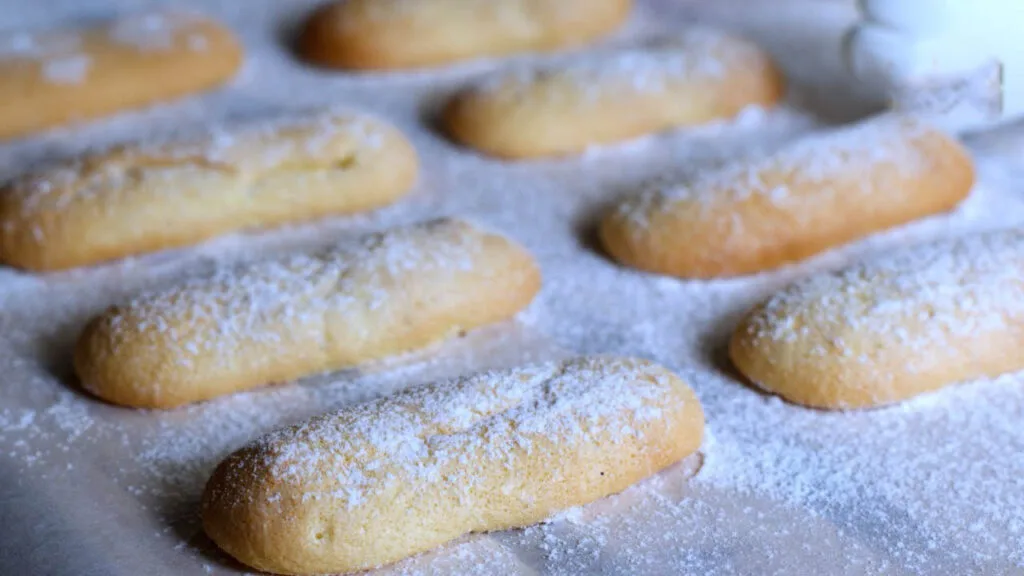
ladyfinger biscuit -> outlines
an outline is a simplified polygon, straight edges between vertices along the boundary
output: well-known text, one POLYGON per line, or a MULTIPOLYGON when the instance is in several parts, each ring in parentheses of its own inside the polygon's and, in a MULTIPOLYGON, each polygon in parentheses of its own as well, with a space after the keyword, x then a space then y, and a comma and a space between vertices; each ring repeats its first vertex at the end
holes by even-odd
POLYGON ((884 116, 853 126, 803 138, 764 156, 741 160, 701 175, 689 182, 654 186, 623 202, 602 221, 599 234, 606 249, 619 262, 642 270, 688 278, 728 277, 759 272, 800 260, 867 235, 929 215, 952 209, 968 195, 974 180, 973 164, 966 150, 948 136, 910 117, 884 116))
POLYGON ((486 373, 411 389, 390 397, 350 407, 268 435, 234 453, 219 465, 207 484, 201 507, 205 531, 221 548, 242 562, 263 571, 299 575, 350 572, 386 564, 440 545, 468 533, 500 530, 537 523, 566 508, 585 504, 620 491, 697 451, 701 445, 704 423, 702 407, 691 389, 671 371, 643 360, 595 357, 486 373))
POLYGON ((142 297, 111 309, 89 323, 77 343, 74 362, 83 388, 112 403, 137 407, 168 408, 419 349, 473 328, 511 318, 530 302, 540 287, 540 272, 530 255, 514 242, 461 221, 445 219, 394 229, 319 253, 226 269, 206 278, 142 297))
POLYGON ((306 59, 324 66, 353 69, 395 69, 433 66, 463 60, 531 51, 547 51, 583 44, 610 32, 624 21, 631 8, 632 0, 337 0, 322 7, 309 18, 300 36, 299 51, 306 59))
POLYGON ((243 58, 242 47, 229 31, 219 24, 199 15, 181 11, 138 14, 106 22, 98 26, 33 33, 21 32, 0 36, 0 138, 16 137, 69 122, 86 120, 183 96, 212 88, 227 81, 238 69, 243 58))
POLYGON ((839 272, 820 274, 795 283, 757 307, 740 323, 731 340, 730 355, 737 368, 757 385, 794 403, 829 409, 867 408, 897 402, 958 382, 1024 369, 1024 259, 1024 232, 998 231, 917 246, 863 261, 839 272))
POLYGON ((340 113, 320 117, 300 118, 210 134, 191 142, 129 145, 57 165, 16 180, 0 192, 0 263, 37 271, 69 268, 142 253, 194 244, 218 235, 249 228, 266 227, 377 208, 391 203, 409 191, 416 178, 419 163, 413 147, 397 129, 369 117, 340 113))
POLYGON ((442 115, 448 133, 457 141, 497 157, 523 158, 581 152, 593 145, 608 144, 675 127, 690 126, 734 116, 748 106, 772 106, 783 94, 783 77, 767 55, 749 42, 711 30, 694 29, 674 39, 657 41, 641 47, 587 55, 564 64, 533 69, 520 69, 499 73, 455 96, 442 115))

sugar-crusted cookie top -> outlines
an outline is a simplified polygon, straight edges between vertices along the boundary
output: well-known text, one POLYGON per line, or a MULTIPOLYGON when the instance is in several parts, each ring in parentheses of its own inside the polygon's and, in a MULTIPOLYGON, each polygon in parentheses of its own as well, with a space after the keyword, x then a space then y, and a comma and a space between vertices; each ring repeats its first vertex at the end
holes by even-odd
MULTIPOLYGON (((585 442, 601 442, 611 446, 643 436, 646 424, 662 419, 667 402, 678 402, 680 381, 669 372, 646 361, 628 359, 586 358, 504 371, 492 371, 447 382, 410 389, 395 396, 349 407, 264 436, 235 455, 220 492, 236 479, 240 486, 250 485, 258 477, 281 489, 299 485, 307 487, 301 499, 329 498, 350 509, 359 506, 368 496, 388 490, 394 482, 444 483, 447 490, 455 490, 470 507, 483 475, 470 461, 512 462, 533 451, 566 450, 585 442)), ((241 504, 230 492, 212 495, 228 498, 227 504, 241 504)), ((283 496, 274 490, 264 496, 271 502, 283 496)))
MULTIPOLYGON (((142 51, 172 50, 182 31, 205 20, 196 13, 178 10, 171 12, 160 12, 130 15, 113 21, 107 29, 107 34, 114 42, 130 46, 142 51)), ((203 35, 195 34, 186 38, 186 44, 189 49, 199 51, 206 50, 206 39, 203 35)))
POLYGON ((624 91, 647 93, 658 93, 667 90, 673 82, 706 80, 720 78, 739 65, 756 60, 766 60, 766 55, 752 44, 713 29, 695 28, 673 37, 661 38, 633 47, 581 55, 558 64, 536 67, 517 67, 509 71, 498 73, 483 81, 475 94, 513 100, 528 96, 540 100, 563 99, 592 101, 624 91))
POLYGON ((83 38, 81 33, 69 31, 54 33, 17 32, 0 35, 0 65, 8 64, 21 65, 27 62, 39 65, 39 72, 45 81, 56 84, 74 85, 85 81, 93 65, 92 58, 83 51, 83 38))
POLYGON ((28 31, 0 34, 0 65, 7 61, 24 61, 38 63, 44 80, 59 84, 75 84, 84 82, 94 63, 87 51, 87 46, 93 46, 98 41, 106 40, 144 52, 156 52, 172 50, 181 42, 189 50, 200 52, 208 49, 209 41, 208 36, 194 27, 207 20, 197 13, 181 10, 139 13, 111 20, 93 29, 28 31))
POLYGON ((0 34, 0 63, 6 60, 23 59, 45 59, 80 55, 81 37, 79 33, 69 32, 54 34, 36 33, 22 31, 4 34, 0 34))
MULTIPOLYGON (((390 294, 400 291, 417 277, 434 270, 455 272, 472 270, 484 245, 485 232, 461 220, 442 219, 374 234, 317 253, 294 255, 284 259, 218 269, 211 277, 195 279, 164 291, 141 296, 113 310, 108 317, 110 348, 116 355, 118 348, 129 343, 136 351, 149 345, 184 366, 190 366, 195 355, 224 352, 229 363, 229 351, 245 342, 273 343, 298 334, 308 334, 313 341, 329 344, 325 314, 345 312, 351 305, 370 311, 386 305, 390 294)), ((353 318, 353 329, 360 327, 353 318)))
MULTIPOLYGON (((565 0, 557 0, 549 2, 534 2, 530 0, 351 0, 341 5, 347 15, 358 14, 361 18, 340 19, 338 25, 348 29, 357 29, 367 21, 375 23, 395 23, 433 26, 437 14, 470 13, 476 18, 487 18, 524 30, 535 30, 544 24, 535 18, 538 13, 554 16, 558 21, 581 17, 578 11, 565 9, 579 4, 565 0)), ((596 3, 608 0, 587 0, 596 3)))
POLYGON ((0 34, 0 60, 11 58, 28 59, 43 59, 55 56, 67 56, 80 52, 84 35, 91 35, 97 31, 114 42, 144 50, 164 50, 172 48, 177 35, 192 26, 208 20, 195 12, 180 10, 169 11, 137 13, 106 21, 94 28, 72 29, 49 29, 36 32, 24 31, 0 34))
POLYGON ((1019 323, 1024 316, 1024 234, 1018 231, 996 231, 922 245, 863 261, 839 272, 812 276, 796 283, 774 295, 751 317, 747 327, 749 336, 758 341, 787 342, 805 341, 819 344, 809 352, 817 356, 836 355, 871 363, 871 355, 891 351, 892 347, 921 353, 932 359, 941 359, 954 352, 953 343, 964 338, 979 338, 1019 323), (876 350, 864 350, 860 339, 855 347, 845 340, 852 334, 881 344, 876 350))
MULTIPOLYGON (((13 226, 13 217, 63 210, 74 203, 97 198, 114 202, 136 183, 145 178, 158 178, 187 171, 215 171, 231 177, 240 187, 269 170, 286 169, 293 165, 302 168, 343 168, 357 161, 359 155, 382 148, 387 127, 372 118, 341 112, 321 115, 306 114, 234 128, 213 130, 196 138, 126 145, 72 159, 14 180, 4 188, 2 201, 7 207, 0 218, 4 226, 13 226)), ((175 187, 165 187, 172 194, 175 187)))
POLYGON ((652 213, 670 209, 680 203, 693 203, 708 207, 744 201, 753 197, 760 197, 782 208, 792 202, 810 201, 834 192, 828 182, 839 175, 861 177, 863 185, 860 190, 867 194, 874 193, 871 176, 881 167, 907 174, 923 173, 934 166, 934 160, 915 145, 916 139, 934 132, 927 125, 909 116, 888 115, 852 126, 835 129, 799 138, 776 150, 764 150, 732 161, 720 167, 710 169, 685 182, 665 178, 649 183, 636 195, 619 205, 616 212, 639 228, 646 226, 652 213), (794 197, 789 187, 813 185, 816 190, 814 198, 794 197))

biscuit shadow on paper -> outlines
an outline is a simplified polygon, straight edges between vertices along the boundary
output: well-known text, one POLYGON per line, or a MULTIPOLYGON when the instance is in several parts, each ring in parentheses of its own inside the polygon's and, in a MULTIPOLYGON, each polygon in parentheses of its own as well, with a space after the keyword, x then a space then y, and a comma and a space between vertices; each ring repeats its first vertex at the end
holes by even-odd
POLYGON ((27 356, 35 358, 40 369, 60 383, 69 391, 82 398, 95 402, 104 402, 83 388, 75 371, 73 362, 74 350, 79 336, 84 325, 91 318, 91 314, 80 314, 56 325, 46 333, 40 334, 30 342, 26 343, 29 349, 27 356))
POLYGON ((707 362, 707 367, 717 372, 731 383, 743 387, 765 400, 773 396, 757 386, 738 369, 731 360, 729 352, 729 343, 736 328, 750 306, 742 305, 725 314, 706 333, 696 340, 699 344, 699 354, 707 362))
POLYGON ((600 237, 600 227, 602 219, 616 206, 618 199, 606 199, 584 209, 572 224, 579 242, 587 249, 603 259, 610 265, 619 266, 604 247, 600 237))

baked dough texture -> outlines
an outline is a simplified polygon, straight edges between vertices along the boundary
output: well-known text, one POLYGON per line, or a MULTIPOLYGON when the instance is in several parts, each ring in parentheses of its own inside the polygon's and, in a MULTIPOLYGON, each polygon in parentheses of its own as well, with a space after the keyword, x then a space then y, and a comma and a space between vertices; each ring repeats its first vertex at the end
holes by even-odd
POLYGON ((731 118, 749 106, 771 107, 785 92, 782 75, 765 52, 745 40, 711 29, 696 28, 671 38, 665 38, 632 48, 604 51, 575 57, 558 64, 532 68, 516 68, 495 74, 456 95, 443 112, 443 123, 453 139, 494 156, 514 159, 578 153, 592 146, 613 143, 680 126, 689 126, 731 118))
POLYGON ((532 51, 547 51, 584 44, 614 30, 627 18, 633 0, 341 0, 329 3, 312 14, 300 35, 299 51, 306 59, 321 65, 340 68, 374 70, 428 67, 464 60, 532 51))
POLYGON ((740 324, 731 339, 730 354, 735 366, 756 385, 795 403, 825 409, 869 408, 897 402, 955 383, 1024 369, 1024 246, 1024 232, 996 231, 916 246, 857 263, 842 271, 811 276, 784 289, 754 309, 740 324))
POLYGON ((0 138, 16 137, 70 122, 86 120, 183 96, 212 88, 229 80, 239 68, 243 59, 243 49, 232 33, 221 25, 198 14, 176 10, 135 14, 88 28, 13 33, 0 36, 0 138))
POLYGON ((774 152, 739 159, 685 181, 658 182, 624 201, 603 218, 599 233, 604 247, 615 260, 641 270, 686 278, 706 279, 758 273, 800 260, 876 232, 951 209, 967 197, 974 183, 974 168, 968 152, 952 138, 909 116, 885 115, 851 126, 797 139, 774 152))
POLYGON ((286 381, 419 349, 480 326, 508 319, 530 303, 540 286, 540 273, 530 254, 512 241, 462 221, 442 219, 381 232, 314 254, 299 254, 288 258, 226 268, 207 278, 193 280, 167 290, 146 295, 106 311, 87 325, 77 344, 73 363, 85 389, 110 402, 132 407, 169 408, 267 384, 286 381))
POLYGON ((414 148, 398 130, 374 118, 345 112, 296 116, 206 134, 196 140, 157 144, 133 144, 71 160, 19 178, 0 190, 0 262, 36 272, 63 269, 159 250, 195 244, 212 237, 242 229, 266 227, 377 208, 392 203, 410 190, 417 177, 418 161, 414 148))
POLYGON ((702 407, 691 389, 669 370, 640 359, 593 357, 484 373, 447 382, 414 388, 387 398, 356 405, 268 435, 234 453, 219 465, 206 487, 201 509, 205 532, 223 549, 246 564, 268 572, 299 575, 350 572, 386 564, 440 545, 468 533, 499 530, 535 524, 564 509, 581 505, 620 491, 697 451, 701 445, 704 423, 702 407))

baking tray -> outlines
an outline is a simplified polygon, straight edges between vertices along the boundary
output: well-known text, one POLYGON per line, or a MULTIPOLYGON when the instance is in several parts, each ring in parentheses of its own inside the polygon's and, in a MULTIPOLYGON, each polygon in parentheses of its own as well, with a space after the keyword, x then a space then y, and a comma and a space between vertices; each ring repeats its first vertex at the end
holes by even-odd
MULTIPOLYGON (((700 454, 622 493, 527 529, 472 536, 381 570, 382 574, 1024 574, 1024 388, 1018 376, 966 384, 892 408, 845 414, 794 407, 744 385, 724 360, 723 344, 738 315, 774 289, 811 271, 836 267, 860 255, 929 239, 1024 222, 1018 138, 1012 133, 974 143, 982 179, 969 201, 951 215, 928 219, 772 273, 729 281, 690 282, 627 271, 604 258, 592 239, 593 219, 608 202, 656 174, 692 172, 751 148, 769 147, 820 126, 856 119, 872 109, 870 95, 849 85, 838 62, 839 34, 855 17, 850 1, 642 1, 628 26, 606 42, 625 44, 701 20, 744 32, 767 46, 787 70, 793 85, 787 107, 770 113, 751 111, 734 122, 651 137, 566 160, 506 163, 481 157, 444 141, 432 128, 433 113, 445 96, 471 78, 510 62, 493 60, 422 72, 346 76, 301 65, 286 50, 296 23, 313 5, 305 0, 225 0, 218 2, 179 1, 225 20, 244 37, 250 59, 236 82, 216 93, 0 146, 0 173, 13 174, 37 162, 124 139, 193 130, 218 122, 338 103, 379 114, 406 130, 423 156, 423 174, 413 194, 399 205, 374 213, 267 232, 237 234, 196 247, 83 270, 38 277, 0 268, 0 574, 104 575, 239 574, 246 570, 218 552, 200 531, 195 507, 207 474, 222 456, 268 429, 329 409, 455 374, 582 353, 636 354, 662 363, 681 373, 699 394, 708 416, 708 436, 700 454), (79 390, 68 363, 71 345, 87 318, 128 295, 211 271, 215 266, 318 246, 388 226, 446 214, 461 215, 514 236, 530 248, 543 266, 545 285, 537 301, 517 319, 414 356, 229 397, 170 412, 131 411, 103 404, 79 390)), ((33 27, 139 8, 155 2, 76 0, 33 3, 0 0, 3 28, 33 27)))

